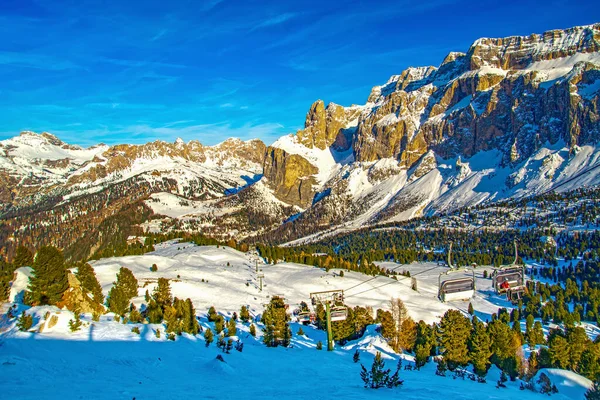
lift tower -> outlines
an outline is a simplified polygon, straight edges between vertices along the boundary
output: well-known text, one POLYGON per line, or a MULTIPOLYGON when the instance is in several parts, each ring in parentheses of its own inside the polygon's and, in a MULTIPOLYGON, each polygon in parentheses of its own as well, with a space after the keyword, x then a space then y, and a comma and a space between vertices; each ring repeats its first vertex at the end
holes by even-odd
POLYGON ((326 311, 327 342, 327 351, 333 351, 333 339, 331 322, 336 321, 345 320, 347 316, 347 308, 343 306, 344 296, 343 290, 331 290, 326 291, 310 293, 310 297, 313 305, 320 304, 324 306, 326 311))

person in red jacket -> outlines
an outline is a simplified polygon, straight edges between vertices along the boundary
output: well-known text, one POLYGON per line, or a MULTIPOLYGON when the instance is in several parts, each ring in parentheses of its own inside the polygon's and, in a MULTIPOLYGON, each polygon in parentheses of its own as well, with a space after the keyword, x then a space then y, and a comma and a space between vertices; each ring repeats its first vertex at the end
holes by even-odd
POLYGON ((500 286, 502 290, 508 290, 510 287, 510 285, 507 279, 505 279, 500 286))

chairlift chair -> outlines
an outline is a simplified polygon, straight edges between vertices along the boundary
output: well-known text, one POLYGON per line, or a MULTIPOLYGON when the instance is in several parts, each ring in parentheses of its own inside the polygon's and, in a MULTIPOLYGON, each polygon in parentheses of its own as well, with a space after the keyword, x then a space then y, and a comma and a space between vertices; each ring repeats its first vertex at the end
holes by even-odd
POLYGON ((332 322, 337 321, 342 321, 348 318, 347 317, 348 312, 346 307, 344 306, 333 306, 330 311, 330 318, 332 322))
POLYGON ((508 265, 504 265, 494 271, 492 275, 492 282, 494 290, 498 294, 507 293, 510 289, 513 293, 513 295, 518 292, 522 294, 525 283, 525 267, 517 264, 518 256, 518 250, 516 240, 515 242, 515 258, 512 264, 508 265), (520 291, 516 289, 520 287, 520 291))
POLYGON ((450 274, 460 272, 468 272, 468 268, 460 269, 452 265, 451 259, 452 243, 450 243, 447 262, 450 270, 440 274, 438 278, 438 297, 442 302, 458 300, 468 300, 473 297, 475 290, 475 273, 472 269, 472 277, 462 277, 442 280, 442 276, 447 276, 450 274))

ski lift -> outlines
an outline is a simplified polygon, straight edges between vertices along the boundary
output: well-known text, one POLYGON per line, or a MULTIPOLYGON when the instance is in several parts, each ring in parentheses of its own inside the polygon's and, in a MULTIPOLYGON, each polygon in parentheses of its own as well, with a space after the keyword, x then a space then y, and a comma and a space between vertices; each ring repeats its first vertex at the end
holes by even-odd
POLYGON ((310 319, 311 315, 310 311, 300 311, 297 315, 297 319, 299 323, 305 324, 310 322, 310 319))
POLYGON ((441 280, 443 276, 447 276, 451 274, 463 272, 464 273, 469 272, 468 268, 460 269, 452 265, 451 258, 452 244, 450 244, 448 255, 448 265, 451 269, 440 274, 438 278, 438 297, 442 302, 458 300, 468 300, 473 297, 475 290, 475 273, 472 269, 472 276, 466 276, 450 279, 441 280))
POLYGON ((498 294, 512 292, 512 296, 517 296, 521 297, 524 292, 525 286, 525 267, 517 264, 518 256, 518 250, 516 240, 514 244, 515 248, 515 258, 512 264, 502 266, 494 271, 492 275, 492 282, 494 290, 498 294))
POLYGON ((519 287, 510 288, 506 291, 507 299, 508 300, 513 304, 517 304, 522 298, 526 292, 526 288, 523 286, 517 286, 519 287))
POLYGON ((438 297, 442 302, 458 300, 468 300, 473 297, 475 290, 475 281, 474 270, 472 277, 465 277, 442 280, 442 276, 457 272, 468 272, 468 269, 461 269, 439 274, 439 284, 438 297))
POLYGON ((337 321, 341 321, 346 320, 348 312, 347 313, 347 308, 344 306, 333 306, 330 311, 330 318, 332 322, 337 321))

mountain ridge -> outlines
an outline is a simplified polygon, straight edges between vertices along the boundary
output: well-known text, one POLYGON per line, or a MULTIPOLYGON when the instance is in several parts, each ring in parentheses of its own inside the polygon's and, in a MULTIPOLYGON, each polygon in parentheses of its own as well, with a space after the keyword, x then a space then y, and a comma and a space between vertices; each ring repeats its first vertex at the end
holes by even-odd
MULTIPOLYGON (((152 142, 140 145, 98 145, 85 149, 67 144, 47 132, 37 135, 30 132, 0 142, 0 219, 11 220, 1 238, 15 242, 22 240, 20 215, 47 211, 81 197, 93 196, 119 183, 123 188, 144 186, 143 196, 134 198, 156 212, 170 204, 157 205, 163 200, 187 213, 163 221, 162 229, 202 230, 218 236, 233 236, 240 239, 270 232, 287 240, 337 226, 352 228, 434 214, 484 202, 539 193, 600 160, 597 144, 600 138, 600 23, 524 36, 476 39, 466 53, 450 52, 438 67, 411 67, 392 77, 383 85, 373 87, 364 105, 345 106, 315 101, 307 112, 304 129, 280 138, 268 147, 261 140, 228 139, 214 146, 204 146, 199 141, 152 142), (180 199, 153 197, 165 190, 180 199)), ((600 177, 595 175, 584 181, 593 185, 600 183, 600 177)), ((74 215, 87 215, 75 207, 74 215)))

